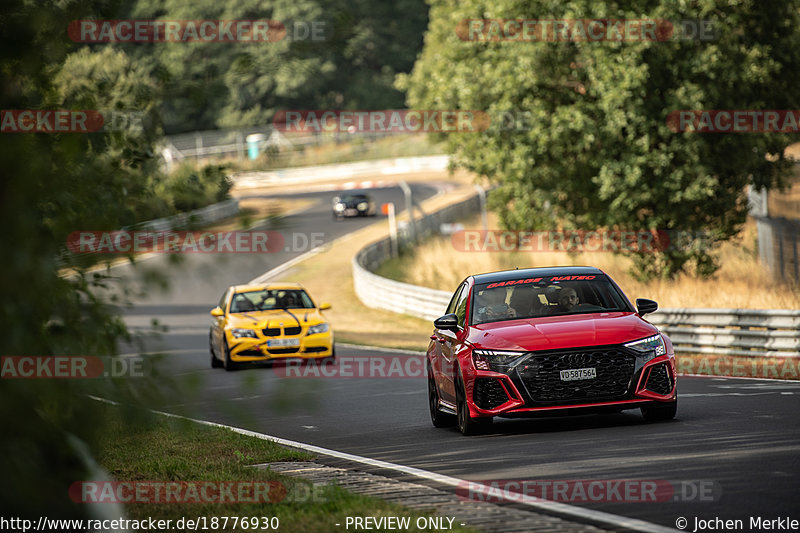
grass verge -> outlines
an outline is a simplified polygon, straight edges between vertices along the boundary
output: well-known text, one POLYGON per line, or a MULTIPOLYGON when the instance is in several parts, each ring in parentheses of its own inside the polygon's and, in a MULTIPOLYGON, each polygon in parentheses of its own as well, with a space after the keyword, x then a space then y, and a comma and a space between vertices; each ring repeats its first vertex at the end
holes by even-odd
MULTIPOLYGON (((233 518, 277 517, 280 531, 327 532, 337 530, 336 523, 344 524, 346 516, 408 516, 414 525, 416 518, 425 515, 379 499, 353 494, 335 486, 312 489, 308 481, 287 477, 266 469, 254 468, 250 465, 269 462, 311 460, 313 455, 283 447, 270 441, 241 435, 229 430, 205 426, 183 420, 156 416, 147 417, 147 423, 127 424, 121 421, 121 408, 105 405, 97 461, 118 481, 177 482, 274 482, 273 486, 286 488, 286 497, 275 503, 130 503, 125 506, 126 518, 140 520, 150 518, 176 521, 184 518, 205 520, 211 530, 227 530, 264 529, 241 526, 233 529, 233 518), (213 518, 220 520, 220 527, 210 528, 213 518), (221 527, 223 517, 228 517, 228 527, 221 527)), ((467 532, 473 530, 457 527, 453 531, 467 532)), ((413 527, 408 531, 419 531, 413 527)))

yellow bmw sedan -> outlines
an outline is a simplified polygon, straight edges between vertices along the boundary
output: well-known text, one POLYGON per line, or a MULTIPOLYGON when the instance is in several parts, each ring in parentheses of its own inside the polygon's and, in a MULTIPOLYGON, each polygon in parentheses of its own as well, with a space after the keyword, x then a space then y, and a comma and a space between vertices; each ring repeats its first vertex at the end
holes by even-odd
POLYGON ((218 304, 210 313, 213 319, 209 335, 209 344, 212 367, 233 370, 239 363, 291 358, 335 358, 333 333, 322 312, 331 308, 330 304, 324 303, 317 306, 302 286, 296 283, 281 283, 277 284, 231 286, 225 291, 218 304))

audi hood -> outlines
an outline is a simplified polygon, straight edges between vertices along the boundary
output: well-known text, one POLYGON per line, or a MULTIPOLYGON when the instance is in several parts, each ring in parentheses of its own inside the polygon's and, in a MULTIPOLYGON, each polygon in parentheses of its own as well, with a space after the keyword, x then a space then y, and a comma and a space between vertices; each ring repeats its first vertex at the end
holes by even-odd
POLYGON ((604 312, 600 313, 519 319, 471 326, 467 341, 479 349, 513 350, 520 351, 539 351, 563 349, 579 346, 598 346, 619 344, 659 334, 658 329, 633 312, 604 312))

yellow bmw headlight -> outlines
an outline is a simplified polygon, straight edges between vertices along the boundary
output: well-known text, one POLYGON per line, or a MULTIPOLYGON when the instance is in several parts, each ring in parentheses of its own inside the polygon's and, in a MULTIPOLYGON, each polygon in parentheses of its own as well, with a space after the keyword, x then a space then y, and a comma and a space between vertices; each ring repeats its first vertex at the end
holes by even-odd
POLYGON ((316 325, 309 327, 307 335, 311 335, 316 334, 327 332, 329 329, 329 325, 326 323, 321 323, 316 325))

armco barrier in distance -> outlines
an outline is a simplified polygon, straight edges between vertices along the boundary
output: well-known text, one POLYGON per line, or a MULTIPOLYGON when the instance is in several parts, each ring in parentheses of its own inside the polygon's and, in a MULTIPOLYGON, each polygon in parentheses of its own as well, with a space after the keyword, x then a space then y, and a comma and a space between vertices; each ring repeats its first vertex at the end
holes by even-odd
MULTIPOLYGON (((646 318, 669 336, 677 352, 746 356, 800 357, 800 310, 705 309, 682 308, 678 309, 661 309, 646 318)), ((366 246, 357 253, 353 261, 353 275, 355 292, 366 306, 424 318, 431 321, 443 314, 450 300, 451 292, 413 285, 381 277, 374 273, 383 261, 391 257, 391 240, 387 237, 366 246)), ((442 223, 453 221, 479 210, 478 197, 475 196, 428 215, 417 221, 418 234, 429 234, 442 223)), ((401 246, 409 243, 405 237, 401 236, 401 246)))

